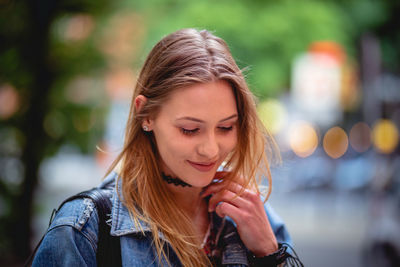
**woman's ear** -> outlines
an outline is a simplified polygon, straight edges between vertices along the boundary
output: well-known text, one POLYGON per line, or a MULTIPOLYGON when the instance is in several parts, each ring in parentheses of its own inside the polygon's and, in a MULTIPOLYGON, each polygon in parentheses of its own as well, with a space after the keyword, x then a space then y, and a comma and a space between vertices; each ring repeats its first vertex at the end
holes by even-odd
POLYGON ((134 101, 136 111, 139 112, 143 108, 147 101, 147 98, 146 97, 142 95, 138 95, 135 99, 135 103, 134 101))
MULTIPOLYGON (((145 105, 147 101, 147 99, 146 97, 142 95, 138 95, 135 99, 134 105, 135 103, 136 112, 140 112, 145 105)), ((145 118, 142 123, 142 127, 144 131, 151 131, 152 129, 152 120, 148 118, 145 118)))

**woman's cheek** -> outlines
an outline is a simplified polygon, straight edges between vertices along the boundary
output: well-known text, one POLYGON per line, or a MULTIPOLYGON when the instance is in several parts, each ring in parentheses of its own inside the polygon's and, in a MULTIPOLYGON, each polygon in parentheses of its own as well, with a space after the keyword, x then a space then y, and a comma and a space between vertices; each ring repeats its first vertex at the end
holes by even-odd
POLYGON ((238 141, 237 132, 235 131, 232 135, 230 147, 230 151, 228 152, 232 152, 235 148, 237 145, 238 141))

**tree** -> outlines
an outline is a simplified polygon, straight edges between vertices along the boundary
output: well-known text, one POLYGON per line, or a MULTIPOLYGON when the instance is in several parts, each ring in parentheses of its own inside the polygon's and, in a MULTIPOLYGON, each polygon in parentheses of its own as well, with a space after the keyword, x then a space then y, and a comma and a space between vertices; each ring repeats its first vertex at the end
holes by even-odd
MULTIPOLYGON (((92 107, 67 102, 63 98, 63 92, 59 90, 76 72, 86 73, 101 69, 102 61, 100 54, 94 49, 89 37, 90 33, 80 38, 75 28, 83 25, 72 25, 70 38, 78 44, 79 48, 65 48, 53 39, 54 22, 75 15, 80 16, 81 22, 85 20, 93 22, 93 18, 104 13, 110 6, 106 0, 93 2, 84 0, 64 1, 38 0, 17 0, 13 1, 1 1, 0 6, 0 63, 0 93, 3 105, 0 109, 0 167, 0 203, 4 208, 1 213, 0 234, 2 238, 0 244, 0 262, 18 262, 27 258, 31 250, 30 243, 32 232, 30 224, 33 210, 33 195, 38 182, 38 173, 41 161, 56 151, 59 146, 66 142, 73 142, 79 145, 83 151, 88 149, 88 140, 100 132, 95 130, 79 133, 69 130, 68 120, 60 121, 53 117, 55 109, 59 114, 67 113, 71 116, 87 117, 92 107), (81 51, 88 52, 79 62, 73 60, 81 51), (14 106, 7 105, 9 101, 14 101, 14 106), (53 124, 58 122, 58 130, 53 124)), ((102 121, 100 117, 96 122, 97 128, 101 128, 102 121)))

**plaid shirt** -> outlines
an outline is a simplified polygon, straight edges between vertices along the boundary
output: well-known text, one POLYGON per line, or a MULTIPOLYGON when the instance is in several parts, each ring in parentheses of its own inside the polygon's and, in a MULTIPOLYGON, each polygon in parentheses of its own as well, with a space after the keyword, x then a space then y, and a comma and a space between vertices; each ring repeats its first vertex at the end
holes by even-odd
POLYGON ((242 242, 237 231, 235 226, 230 220, 225 218, 221 218, 214 212, 210 214, 210 226, 204 243, 203 248, 205 252, 214 266, 220 266, 224 265, 233 266, 250 266, 247 258, 248 251, 242 242))

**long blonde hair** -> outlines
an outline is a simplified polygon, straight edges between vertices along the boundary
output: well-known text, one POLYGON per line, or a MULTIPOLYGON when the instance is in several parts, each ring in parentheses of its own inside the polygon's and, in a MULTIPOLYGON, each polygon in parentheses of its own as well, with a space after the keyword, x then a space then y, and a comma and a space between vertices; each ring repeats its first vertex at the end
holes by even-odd
POLYGON ((159 156, 152 133, 142 131, 142 123, 144 119, 156 116, 162 106, 174 90, 198 83, 203 83, 224 80, 230 84, 235 95, 238 114, 238 144, 226 160, 226 166, 231 171, 224 179, 231 182, 238 177, 244 178, 244 185, 256 187, 261 178, 262 174, 268 178, 269 184, 268 196, 271 188, 271 178, 266 153, 273 150, 270 142, 266 142, 266 138, 270 138, 257 116, 254 98, 247 86, 242 72, 236 64, 225 41, 205 30, 182 29, 167 36, 155 45, 149 54, 139 75, 132 100, 126 129, 124 146, 122 151, 112 165, 110 171, 120 162, 121 166, 119 172, 124 202, 130 212, 135 223, 139 226, 139 221, 143 221, 148 224, 152 232, 153 243, 159 260, 163 258, 168 261, 167 243, 174 250, 183 266, 206 266, 210 264, 205 254, 200 248, 192 222, 186 214, 178 208, 161 177, 159 162, 159 156), (136 110, 134 102, 137 95, 144 95, 147 99, 146 103, 140 110, 136 110))

